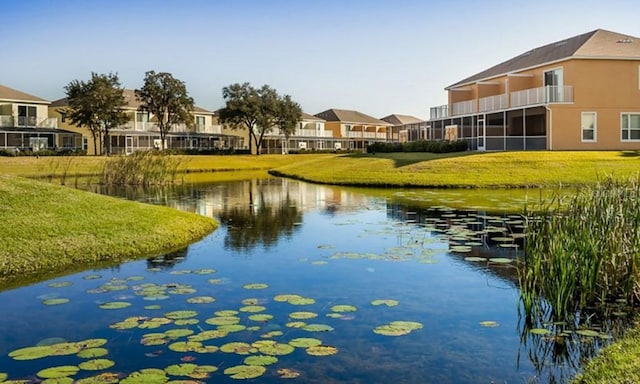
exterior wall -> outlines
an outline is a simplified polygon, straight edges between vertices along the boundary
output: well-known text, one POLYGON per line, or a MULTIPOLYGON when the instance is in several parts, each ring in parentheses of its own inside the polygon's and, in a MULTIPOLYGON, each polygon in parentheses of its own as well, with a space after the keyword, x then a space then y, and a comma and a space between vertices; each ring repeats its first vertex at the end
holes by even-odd
POLYGON ((621 137, 621 112, 640 113, 640 86, 639 82, 640 60, 595 60, 581 59, 564 63, 564 84, 574 86, 574 104, 551 105, 553 138, 549 144, 553 150, 635 150, 640 149, 640 142, 622 142, 621 137), (582 142, 581 116, 582 112, 596 112, 596 142, 582 142))

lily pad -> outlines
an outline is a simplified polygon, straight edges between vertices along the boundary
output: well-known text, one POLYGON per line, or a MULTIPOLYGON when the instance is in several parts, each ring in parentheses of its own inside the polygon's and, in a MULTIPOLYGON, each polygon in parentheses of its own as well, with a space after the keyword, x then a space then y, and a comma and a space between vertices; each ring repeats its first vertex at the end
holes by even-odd
POLYGON ((175 342, 169 345, 168 348, 173 351, 178 352, 188 352, 195 351, 203 346, 204 345, 200 342, 194 341, 187 341, 183 342, 175 342))
POLYGON ((287 368, 282 368, 277 370, 277 372, 280 378, 288 379, 291 378, 297 378, 301 375, 300 372, 293 369, 287 368))
POLYGON ((224 370, 224 373, 234 379, 249 379, 256 378, 262 376, 266 372, 266 368, 262 366, 254 365, 240 365, 231 367, 224 370))
POLYGON ((35 346, 31 347, 21 348, 10 352, 8 356, 16 360, 32 360, 50 356, 54 354, 54 348, 51 346, 35 346))
POLYGON ((128 376, 120 381, 120 384, 163 384, 170 380, 169 379, 164 371, 160 369, 144 369, 132 373, 128 376))
POLYGON ((44 379, 52 378, 56 378, 67 377, 75 375, 79 370, 78 366, 67 365, 63 366, 52 367, 41 370, 37 372, 37 376, 44 379))
POLYGON ((500 325, 495 321, 481 321, 480 324, 483 327, 497 327, 500 325))
POLYGON ((104 348, 87 348, 77 353, 77 356, 81 358, 93 358, 100 357, 104 356, 108 354, 108 350, 104 348))
POLYGON ((228 332, 224 331, 217 329, 219 330, 209 330, 201 332, 195 335, 190 336, 187 338, 191 341, 200 341, 200 342, 218 338, 220 338, 224 337, 228 335, 228 332))
POLYGON ((101 370, 109 368, 116 364, 115 363, 115 362, 111 360, 107 359, 92 359, 94 360, 90 360, 80 363, 78 367, 84 370, 101 370))
POLYGON ((104 309, 110 310, 115 309, 122 309, 131 306, 131 302, 117 301, 113 301, 115 302, 110 302, 104 303, 99 305, 99 308, 104 309))
POLYGON ((144 309, 149 310, 154 310, 161 309, 161 306, 159 305, 147 305, 149 306, 145 306, 144 309))
POLYGON ((543 328, 534 328, 530 330, 529 333, 536 335, 548 335, 552 333, 550 330, 543 328))
POLYGON ((326 345, 317 345, 315 346, 309 347, 306 349, 306 353, 310 355, 317 356, 327 356, 336 354, 338 351, 337 347, 326 345))
POLYGON ((52 299, 43 300, 42 303, 42 304, 50 306, 64 304, 69 302, 70 300, 66 298, 54 298, 52 299))
POLYGON ((70 286, 74 283, 67 281, 63 281, 61 282, 55 282, 48 284, 49 287, 56 288, 60 288, 70 286))
POLYGON ((301 320, 305 319, 309 319, 317 317, 318 315, 317 313, 305 311, 300 311, 296 312, 293 312, 288 315, 292 319, 301 320))
POLYGON ((255 355, 247 357, 243 360, 244 364, 248 365, 252 365, 263 366, 270 365, 276 363, 278 360, 278 358, 274 356, 268 355, 255 355))
POLYGON ((260 301, 258 298, 246 298, 241 301, 243 305, 258 305, 260 301))
POLYGON ((386 336, 400 336, 405 335, 410 333, 411 331, 410 329, 406 329, 393 327, 387 324, 388 325, 383 325, 376 327, 373 331, 374 333, 386 336))
POLYGON ((262 353, 268 355, 286 355, 291 353, 296 349, 292 345, 288 344, 280 343, 272 343, 274 344, 262 345, 257 349, 262 353))
POLYGON ((315 299, 303 297, 297 297, 299 298, 295 298, 288 300, 289 303, 293 305, 310 305, 315 303, 315 299))
POLYGON ((323 344, 322 343, 322 341, 318 339, 314 338, 295 338, 290 341, 289 344, 295 347, 302 348, 307 348, 315 346, 323 344))
POLYGON ((288 302, 291 300, 295 299, 302 298, 302 296, 295 294, 278 294, 280 295, 276 295, 273 299, 278 302, 288 302))
POLYGON ((234 353, 242 355, 247 355, 256 351, 256 349, 250 344, 242 342, 231 342, 220 346, 220 351, 227 353, 234 353))
POLYGON ((334 330, 334 328, 328 325, 324 324, 308 324, 301 328, 301 329, 312 332, 326 332, 334 330))
POLYGON ((482 257, 465 257, 464 260, 470 262, 485 262, 489 259, 482 257))
POLYGON ((375 306, 385 305, 389 307, 393 307, 398 305, 399 304, 398 300, 388 299, 377 299, 379 300, 374 300, 370 303, 375 306))
POLYGON ((240 322, 242 320, 238 317, 232 316, 217 316, 219 317, 214 317, 206 319, 205 321, 207 324, 214 325, 225 325, 236 324, 240 322))
POLYGON ((168 330, 164 332, 165 335, 170 338, 178 338, 187 336, 191 335, 195 332, 194 331, 190 329, 183 328, 181 329, 174 329, 168 330))
POLYGON ((289 322, 285 324, 286 327, 291 328, 301 328, 307 325, 307 323, 300 321, 295 321, 293 322, 289 322))
POLYGON ((249 316, 248 315, 248 319, 253 321, 262 322, 266 322, 273 319, 273 315, 269 314, 253 314, 249 316))
POLYGON ((164 317, 175 320, 178 319, 183 319, 190 318, 194 317, 198 315, 198 311, 188 310, 182 310, 178 311, 174 311, 166 313, 165 313, 164 317))
POLYGON ((75 381, 75 384, 117 384, 120 380, 120 375, 116 373, 106 372, 98 375, 93 376, 85 378, 75 381))
POLYGON ((219 317, 225 317, 234 316, 238 314, 239 312, 235 310, 221 310, 214 312, 214 314, 219 317))
POLYGON ((593 337, 597 337, 601 334, 598 332, 593 330, 585 329, 580 329, 582 330, 578 330, 574 333, 581 335, 582 336, 593 337))
POLYGON ((224 324, 226 325, 222 325, 218 326, 218 330, 225 331, 229 333, 234 332, 239 332, 244 330, 248 328, 244 325, 240 324, 224 324))
POLYGON ((493 263, 502 264, 508 264, 513 262, 514 261, 513 259, 505 258, 490 258, 489 261, 493 263))
POLYGON ((398 328, 413 330, 421 329, 423 328, 423 324, 419 323, 420 322, 408 321, 393 321, 389 323, 390 326, 398 328))
POLYGON ((262 283, 253 283, 249 284, 246 284, 242 287, 245 289, 249 289, 253 290, 264 289, 268 288, 268 284, 262 283))
POLYGON ((165 372, 170 375, 175 376, 187 376, 192 373, 193 373, 197 366, 196 364, 186 363, 182 364, 179 364, 171 365, 165 368, 165 372))
POLYGON ((217 300, 213 297, 209 296, 199 296, 195 297, 187 298, 187 302, 193 304, 206 304, 211 303, 216 301, 217 300))
POLYGON ((241 312, 245 312, 254 313, 261 312, 267 309, 265 308, 267 307, 256 305, 248 305, 250 306, 246 306, 239 308, 240 313, 241 312))
POLYGON ((191 319, 179 319, 174 321, 174 324, 178 326, 193 325, 195 325, 199 323, 199 320, 194 318, 189 318, 191 319))
POLYGON ((355 306, 351 305, 335 305, 330 308, 332 310, 331 311, 340 313, 345 312, 353 312, 357 311, 357 308, 355 306))

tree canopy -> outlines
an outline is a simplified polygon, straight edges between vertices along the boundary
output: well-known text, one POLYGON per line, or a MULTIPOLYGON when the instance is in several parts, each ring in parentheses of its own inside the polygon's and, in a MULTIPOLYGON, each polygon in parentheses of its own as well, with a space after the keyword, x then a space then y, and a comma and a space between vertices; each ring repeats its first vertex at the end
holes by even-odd
POLYGON ((117 74, 98 74, 92 72, 91 79, 87 81, 73 80, 65 87, 68 104, 68 108, 65 112, 72 123, 78 126, 87 128, 92 134, 95 154, 103 153, 106 145, 106 155, 110 154, 109 130, 126 123, 128 119, 124 111, 126 103, 121 85, 117 74), (98 141, 100 141, 100 152, 98 152, 98 141))
POLYGON ((194 100, 188 94, 185 83, 173 77, 170 73, 163 72, 148 71, 145 75, 143 88, 135 90, 136 95, 141 103, 140 110, 147 111, 156 116, 161 139, 161 150, 165 148, 165 139, 166 135, 175 124, 184 124, 190 128, 195 122, 191 113, 194 107, 194 100))
POLYGON ((257 89, 247 83, 236 83, 223 88, 223 96, 227 105, 219 111, 220 122, 229 125, 234 129, 247 129, 249 133, 249 149, 253 152, 252 148, 255 143, 256 154, 260 154, 263 138, 265 134, 277 127, 287 137, 294 132, 296 125, 300 121, 302 112, 300 105, 292 100, 291 95, 280 96, 276 90, 267 85, 257 89))

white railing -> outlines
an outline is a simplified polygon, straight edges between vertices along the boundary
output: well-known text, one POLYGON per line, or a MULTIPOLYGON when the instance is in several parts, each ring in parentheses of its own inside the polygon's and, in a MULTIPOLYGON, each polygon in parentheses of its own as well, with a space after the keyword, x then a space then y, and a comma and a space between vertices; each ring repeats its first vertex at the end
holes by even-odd
POLYGON ((539 104, 564 103, 569 102, 573 102, 573 86, 546 86, 543 87, 528 89, 511 93, 511 107, 516 107, 539 104))
POLYGON ((477 112, 477 105, 475 100, 467 100, 469 101, 465 101, 452 104, 452 115, 454 116, 474 113, 477 112))
POLYGON ((386 133, 367 132, 357 131, 349 131, 348 133, 348 137, 351 138, 358 139, 356 138, 377 139, 385 139, 387 138, 386 133))
POLYGON ((449 110, 448 105, 440 105, 442 106, 431 107, 430 110, 430 119, 437 119, 449 117, 449 110))
POLYGON ((49 128, 58 129, 57 118, 52 118, 44 117, 46 118, 28 117, 22 116, 0 115, 0 126, 5 127, 30 127, 49 128))
POLYGON ((480 98, 479 101, 479 111, 482 112, 499 110, 508 108, 508 94, 504 94, 498 95, 480 98))
MULTIPOLYGON (((324 130, 306 129, 296 129, 288 138, 303 137, 332 137, 334 132, 324 130)), ((273 128, 264 135, 268 136, 284 136, 284 135, 279 128, 273 128)))

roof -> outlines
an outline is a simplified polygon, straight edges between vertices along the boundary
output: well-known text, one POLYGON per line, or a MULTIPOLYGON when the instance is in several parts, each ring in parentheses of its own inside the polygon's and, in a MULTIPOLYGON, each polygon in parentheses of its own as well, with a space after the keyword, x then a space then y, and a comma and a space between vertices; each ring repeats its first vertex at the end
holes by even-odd
POLYGON ((528 51, 460 81, 447 87, 447 89, 506 74, 570 58, 599 58, 640 59, 640 38, 600 29, 549 44, 528 51))
POLYGON ((39 103, 49 103, 49 101, 41 98, 6 86, 0 85, 0 100, 13 101, 25 101, 39 103))
MULTIPOLYGON (((138 109, 141 104, 135 94, 135 90, 131 89, 124 89, 123 92, 126 103, 128 108, 133 109, 138 109)), ((66 97, 53 101, 50 106, 53 107, 61 107, 68 106, 68 100, 66 97)), ((193 112, 200 113, 213 114, 215 113, 211 111, 198 106, 194 106, 193 112)))
POLYGON ((308 114, 304 112, 302 112, 301 120, 306 121, 315 121, 324 122, 325 120, 316 116, 308 114))
POLYGON ((394 126, 410 124, 416 124, 421 123, 425 121, 416 117, 408 115, 393 114, 385 117, 381 118, 381 120, 385 121, 394 125, 394 126))
POLYGON ((316 117, 319 117, 327 121, 338 121, 346 123, 369 125, 375 125, 390 126, 391 124, 360 112, 352 110, 330 109, 325 111, 315 114, 316 117))

